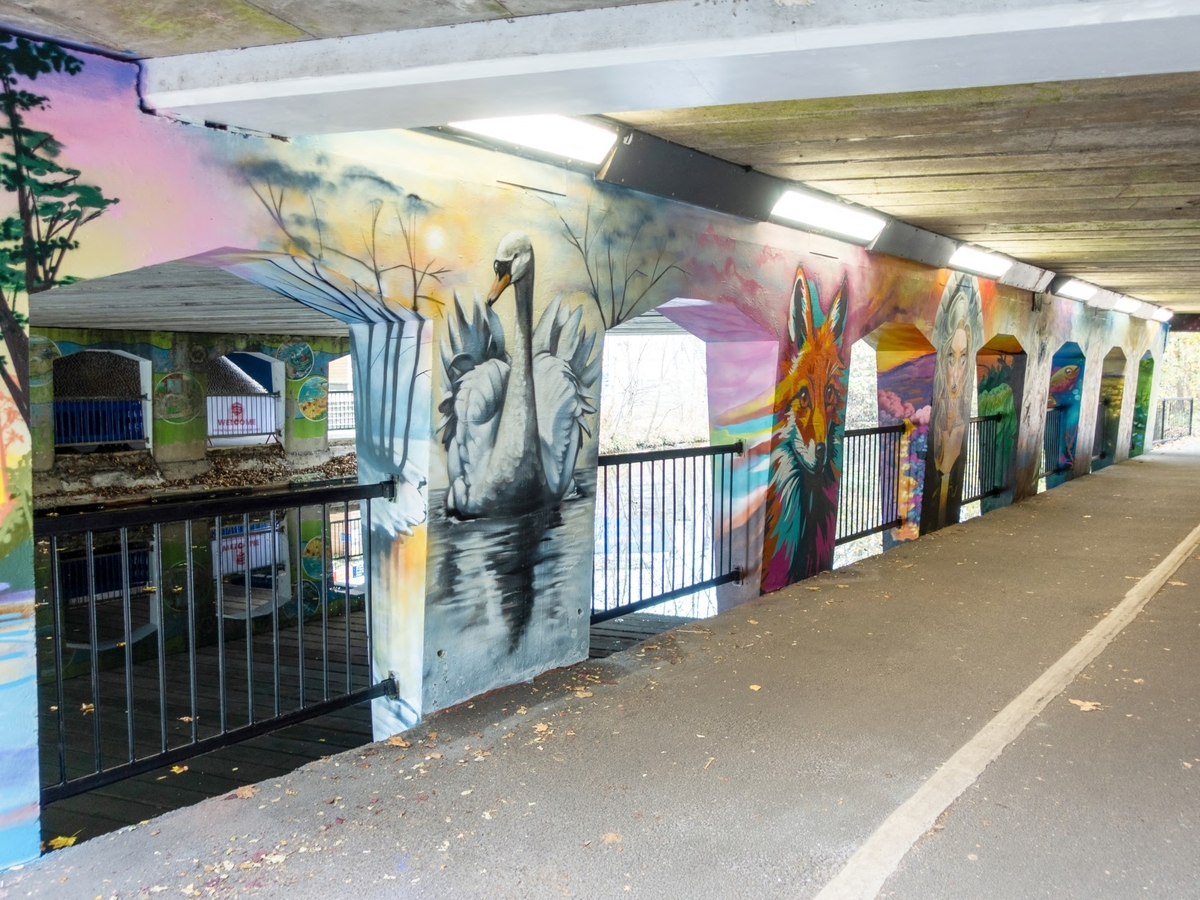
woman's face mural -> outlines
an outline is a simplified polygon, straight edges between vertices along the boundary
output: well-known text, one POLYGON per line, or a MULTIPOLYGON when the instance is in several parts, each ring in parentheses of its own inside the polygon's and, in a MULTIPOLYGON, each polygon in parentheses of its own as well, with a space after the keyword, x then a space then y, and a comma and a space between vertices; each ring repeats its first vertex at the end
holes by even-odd
POLYGON ((935 317, 933 341, 937 351, 930 433, 930 458, 934 463, 926 467, 925 499, 922 509, 922 531, 930 531, 957 522, 961 502, 964 462, 963 448, 970 421, 972 395, 974 391, 974 357, 982 340, 982 310, 977 280, 972 276, 957 273, 952 275, 945 288, 935 317))

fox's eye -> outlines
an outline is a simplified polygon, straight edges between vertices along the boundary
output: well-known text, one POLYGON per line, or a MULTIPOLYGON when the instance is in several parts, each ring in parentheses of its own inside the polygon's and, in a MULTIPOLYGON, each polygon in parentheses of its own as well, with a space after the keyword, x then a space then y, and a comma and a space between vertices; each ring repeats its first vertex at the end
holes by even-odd
POLYGON ((806 408, 810 405, 810 395, 807 387, 805 387, 800 389, 798 396, 802 406, 806 408))
POLYGON ((833 406, 835 401, 835 391, 831 385, 826 388, 825 403, 829 406, 833 406))

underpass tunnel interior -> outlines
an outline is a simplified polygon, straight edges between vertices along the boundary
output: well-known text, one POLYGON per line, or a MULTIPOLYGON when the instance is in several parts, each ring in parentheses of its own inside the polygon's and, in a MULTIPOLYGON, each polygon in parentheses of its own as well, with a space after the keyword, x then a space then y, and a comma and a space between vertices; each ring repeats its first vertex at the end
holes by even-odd
MULTIPOLYGON (((35 444, 54 435, 39 425, 54 402, 55 359, 109 350, 139 356, 139 402, 148 403, 153 463, 176 477, 146 476, 139 496, 179 489, 222 491, 220 510, 130 524, 127 549, 111 527, 33 514, 32 495, 15 502, 30 515, 11 519, 11 547, 52 553, 56 527, 77 575, 90 538, 103 537, 104 563, 73 590, 71 669, 73 716, 65 732, 51 698, 55 661, 43 650, 21 745, 36 755, 40 733, 72 752, 71 779, 49 762, 21 795, 59 797, 73 777, 104 777, 128 729, 139 753, 166 727, 174 751, 227 733, 229 722, 268 726, 296 702, 371 702, 371 732, 381 740, 408 730, 435 713, 587 658, 593 618, 645 602, 697 603, 695 615, 721 611, 828 571, 860 539, 869 552, 899 547, 1005 500, 1006 475, 1023 435, 1012 420, 1026 393, 1047 396, 1060 415, 1050 466, 1059 476, 1075 457, 1084 347, 1120 346, 1134 359, 1163 341, 1163 325, 1123 313, 1085 311, 1076 301, 828 236, 632 189, 584 169, 423 130, 276 140, 162 121, 139 111, 136 66, 89 57, 85 76, 63 75, 38 123, 91 154, 72 158, 122 201, 121 214, 93 218, 69 258, 88 279, 35 294, 30 309, 35 357, 48 373, 32 399, 35 444), (623 328, 651 311, 680 330, 669 352, 655 351, 655 392, 623 382, 640 351, 623 328), (330 457, 334 393, 350 406, 356 453, 330 457), (1060 344, 1049 386, 1024 391, 1024 354, 1042 361, 1060 344), (179 692, 162 721, 153 695, 168 679, 179 692), (158 663, 127 704, 125 675, 158 663), (263 501, 259 489, 287 485, 291 502, 263 501), (126 616, 122 587, 137 587, 136 611, 126 616), (248 447, 211 447, 220 439, 270 441, 248 447), (224 671, 217 656, 232 647, 242 654, 224 671), (136 145, 142 165, 131 179, 127 154, 136 145), (596 605, 612 582, 617 606, 596 605), (101 699, 73 693, 101 682, 101 699), (124 585, 123 553, 137 575, 124 585), (230 684, 239 698, 218 708, 230 684)), ((11 579, 34 638, 54 637, 53 558, 11 579)), ((36 484, 86 482, 93 499, 132 501, 110 473, 64 471, 52 453, 36 484)))
POLYGON ((982 421, 976 422, 969 437, 968 456, 971 484, 980 513, 984 513, 1011 503, 1015 485, 1016 452, 1018 444, 1024 392, 1027 355, 1019 340, 1012 334, 998 334, 986 342, 976 355, 976 411, 972 414, 982 421))
POLYGON ((283 440, 284 407, 286 400, 286 367, 284 361, 260 352, 233 352, 211 358, 207 367, 206 404, 208 440, 211 446, 245 446, 283 440))
POLYGON ((1078 343, 1068 340, 1052 356, 1043 445, 1043 472, 1046 488, 1054 487, 1073 477, 1076 461, 1086 358, 1078 343))
POLYGON ((1120 430, 1127 370, 1127 358, 1120 348, 1113 347, 1104 357, 1096 419, 1096 432, 1092 450, 1092 469, 1099 470, 1112 464, 1118 460, 1120 430))
POLYGON ((1143 355, 1138 364, 1129 456, 1131 458, 1142 455, 1147 450, 1147 435, 1150 422, 1152 393, 1154 384, 1155 358, 1149 350, 1143 355))
MULTIPOLYGON (((879 427, 900 428, 898 447, 898 505, 896 518, 900 523, 882 531, 881 548, 884 552, 919 536, 922 528, 927 457, 937 355, 936 348, 914 324, 887 321, 862 339, 875 351, 876 390, 879 427)), ((880 463, 881 470, 891 462, 887 460, 880 463)))
POLYGON ((67 355, 43 353, 38 360, 40 388, 50 386, 52 390, 53 426, 49 440, 42 440, 43 444, 53 448, 50 452, 78 452, 98 449, 139 449, 152 447, 153 431, 147 426, 151 421, 151 364, 149 360, 121 350, 90 350, 67 355))

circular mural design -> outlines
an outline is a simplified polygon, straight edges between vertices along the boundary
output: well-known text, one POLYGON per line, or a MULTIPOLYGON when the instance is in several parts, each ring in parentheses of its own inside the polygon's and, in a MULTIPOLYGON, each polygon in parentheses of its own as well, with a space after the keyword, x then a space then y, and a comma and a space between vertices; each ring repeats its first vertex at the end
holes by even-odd
POLYGON ((277 348, 274 354, 275 358, 285 363, 287 379, 292 380, 297 380, 305 378, 312 372, 314 361, 314 353, 311 347, 306 343, 286 343, 277 348))
POLYGON ((60 349, 53 341, 41 335, 30 335, 29 342, 29 354, 28 361, 30 380, 30 385, 34 387, 50 384, 53 374, 53 362, 62 356, 60 349))
POLYGON ((313 376, 305 381, 300 387, 298 394, 298 407, 305 418, 312 421, 324 420, 327 416, 328 394, 328 383, 326 378, 319 376, 313 376))
POLYGON ((180 425, 188 423, 202 414, 205 406, 205 393, 199 382, 189 374, 181 372, 173 372, 164 376, 154 388, 154 411, 156 417, 171 424, 180 425))
POLYGON ((308 578, 320 581, 324 567, 323 550, 323 542, 321 537, 317 536, 312 538, 306 543, 302 552, 302 564, 304 573, 308 578))

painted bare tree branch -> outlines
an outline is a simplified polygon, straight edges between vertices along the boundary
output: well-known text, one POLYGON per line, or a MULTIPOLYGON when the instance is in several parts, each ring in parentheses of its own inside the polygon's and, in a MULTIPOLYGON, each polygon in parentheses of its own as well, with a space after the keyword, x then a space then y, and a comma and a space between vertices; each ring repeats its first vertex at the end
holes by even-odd
POLYGON ((630 234, 611 224, 607 208, 594 216, 590 202, 585 211, 582 228, 573 227, 559 209, 559 217, 565 238, 581 257, 587 274, 588 284, 587 292, 593 301, 606 329, 614 327, 637 313, 645 311, 645 301, 669 274, 684 272, 667 249, 666 237, 647 242, 641 238, 648 219, 643 218, 630 234))

